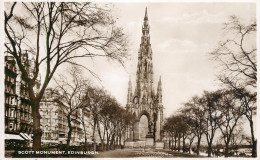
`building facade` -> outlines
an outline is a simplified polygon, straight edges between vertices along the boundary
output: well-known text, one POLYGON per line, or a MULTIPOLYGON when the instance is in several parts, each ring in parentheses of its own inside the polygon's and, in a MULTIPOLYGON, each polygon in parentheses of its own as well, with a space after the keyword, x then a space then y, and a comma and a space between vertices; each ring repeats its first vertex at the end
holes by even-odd
POLYGON ((63 143, 64 139, 61 139, 60 138, 60 134, 61 134, 63 138, 67 138, 64 136, 68 129, 67 124, 67 120, 64 118, 59 118, 64 114, 62 114, 59 106, 53 100, 52 93, 51 95, 51 90, 47 89, 46 89, 43 97, 40 103, 40 109, 41 121, 40 119, 41 124, 41 128, 43 132, 42 137, 42 143, 44 144, 48 144, 55 145, 61 143, 63 143))
MULTIPOLYGON (((31 137, 32 135, 32 109, 30 103, 29 95, 28 90, 28 83, 22 79, 21 72, 18 67, 14 57, 5 51, 5 94, 5 139, 8 144, 11 141, 15 141, 20 140, 20 142, 24 140, 31 143, 32 139, 31 137)), ((29 74, 31 68, 34 61, 33 59, 29 59, 27 53, 23 53, 21 60, 25 67, 25 69, 29 74)), ((39 89, 40 85, 40 80, 38 80, 36 85, 36 89, 39 89)))
MULTIPOLYGON (((66 144, 67 142, 69 127, 68 128, 67 114, 67 110, 63 107, 59 106, 59 104, 54 101, 53 97, 52 92, 50 89, 46 89, 44 96, 40 104, 41 124, 41 128, 43 132, 42 139, 42 143, 45 144, 49 144, 53 145, 60 144, 66 144)), ((82 145, 85 141, 85 135, 86 133, 87 142, 91 142, 92 128, 90 124, 91 119, 90 117, 90 113, 88 109, 77 109, 71 116, 72 121, 71 122, 72 129, 70 145, 73 146, 77 146, 82 145)))
POLYGON ((154 91, 153 85, 154 81, 153 76, 154 74, 153 69, 152 54, 152 50, 150 42, 150 34, 149 36, 150 27, 148 21, 148 17, 147 10, 146 8, 144 20, 142 28, 142 34, 140 47, 138 53, 138 62, 136 76, 136 84, 134 93, 132 89, 131 77, 128 84, 127 104, 126 108, 128 111, 135 115, 136 119, 133 128, 129 129, 127 134, 128 140, 133 141, 146 141, 146 144, 148 144, 147 139, 150 145, 155 145, 155 141, 156 142, 161 140, 161 133, 163 118, 162 92, 162 87, 161 76, 158 83, 157 88, 157 92, 154 91))

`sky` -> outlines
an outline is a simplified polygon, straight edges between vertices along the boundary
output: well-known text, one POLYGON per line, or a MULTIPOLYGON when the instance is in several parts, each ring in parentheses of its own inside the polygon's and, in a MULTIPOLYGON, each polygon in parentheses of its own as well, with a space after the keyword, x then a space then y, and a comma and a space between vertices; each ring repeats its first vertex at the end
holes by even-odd
POLYGON ((210 59, 209 53, 217 47, 218 42, 226 36, 223 30, 223 23, 226 22, 231 15, 236 15, 240 17, 243 22, 247 23, 255 18, 256 12, 255 4, 251 3, 113 3, 114 9, 112 13, 117 19, 117 24, 123 28, 129 39, 129 49, 130 60, 126 61, 126 68, 121 67, 119 64, 101 61, 97 63, 93 64, 95 70, 100 76, 102 81, 98 82, 113 95, 114 95, 121 104, 125 106, 127 98, 127 89, 130 75, 133 87, 135 88, 137 64, 137 59, 138 51, 141 39, 141 31, 145 10, 147 6, 150 28, 151 45, 153 52, 154 86, 156 90, 160 75, 162 78, 163 101, 164 109, 164 116, 167 117, 171 115, 194 95, 201 96, 204 90, 211 91, 215 90, 219 88, 219 84, 216 80, 216 63, 210 59))

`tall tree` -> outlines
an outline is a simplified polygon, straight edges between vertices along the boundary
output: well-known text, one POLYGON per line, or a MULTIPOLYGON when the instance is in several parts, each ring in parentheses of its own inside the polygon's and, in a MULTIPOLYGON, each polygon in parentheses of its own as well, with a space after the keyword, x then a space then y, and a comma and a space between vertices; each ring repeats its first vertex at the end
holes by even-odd
POLYGON ((238 16, 231 16, 228 22, 224 24, 224 31, 229 37, 224 41, 219 42, 219 45, 211 54, 214 60, 217 60, 220 64, 221 71, 219 75, 219 79, 230 88, 238 91, 242 91, 239 93, 242 97, 245 92, 244 98, 240 99, 247 105, 243 105, 246 109, 245 115, 249 122, 251 129, 251 136, 253 144, 252 152, 252 156, 257 157, 256 140, 254 133, 254 125, 253 118, 256 114, 256 105, 255 107, 257 91, 256 93, 257 71, 257 64, 256 57, 257 53, 256 42, 256 33, 257 25, 255 20, 248 24, 242 23, 238 16), (247 92, 251 93, 251 100, 255 100, 255 102, 250 103, 246 103, 247 99, 249 98, 247 92), (247 90, 243 92, 242 90, 247 90))
POLYGON ((217 119, 217 123, 219 127, 221 132, 224 139, 225 147, 225 157, 228 157, 229 155, 229 145, 234 131, 239 122, 239 120, 243 115, 245 111, 243 105, 239 99, 236 96, 233 90, 223 90, 222 93, 221 99, 219 105, 217 109, 220 114, 221 117, 217 119))
POLYGON ((183 120, 182 118, 183 123, 187 124, 184 126, 186 126, 185 133, 186 138, 189 140, 189 146, 188 144, 189 152, 190 154, 191 152, 191 145, 193 144, 194 140, 194 139, 196 136, 196 127, 194 125, 196 122, 190 114, 190 108, 185 107, 185 104, 184 106, 180 111, 183 115, 183 120))
POLYGON ((204 114, 203 103, 202 98, 201 98, 197 96, 193 96, 190 101, 184 104, 185 106, 186 113, 188 113, 190 118, 191 119, 193 123, 191 124, 194 129, 196 137, 197 137, 197 155, 199 155, 200 151, 200 145, 202 137, 202 136, 204 133, 204 128, 205 130, 204 123, 205 119, 204 114))
POLYGON ((60 108, 66 111, 64 113, 67 119, 68 127, 69 128, 67 138, 67 148, 69 148, 71 139, 71 136, 73 131, 73 127, 77 127, 76 126, 80 121, 82 114, 82 110, 86 104, 87 99, 86 96, 86 92, 88 88, 88 84, 89 84, 87 80, 84 80, 81 74, 81 70, 77 67, 72 67, 65 76, 60 74, 59 79, 55 79, 56 85, 55 90, 56 94, 52 94, 57 98, 55 100, 59 105, 60 108))
POLYGON ((96 135, 96 131, 97 131, 101 142, 102 148, 103 151, 104 147, 105 134, 104 130, 101 130, 101 115, 100 113, 103 107, 107 102, 108 97, 106 91, 102 89, 94 87, 90 87, 88 90, 88 91, 87 95, 90 100, 88 105, 90 110, 91 115, 93 120, 93 135, 92 135, 94 143, 94 150, 96 150, 96 142, 97 138, 96 135))
POLYGON ((28 90, 32 108, 33 120, 33 146, 34 150, 40 150, 41 146, 41 139, 42 131, 40 128, 40 122, 39 105, 45 90, 57 69, 64 63, 68 63, 87 67, 73 61, 77 58, 90 58, 104 56, 118 61, 123 64, 123 60, 126 56, 127 46, 126 38, 121 28, 116 27, 116 23, 114 19, 110 14, 109 8, 102 8, 95 4, 87 2, 86 3, 66 2, 46 2, 16 3, 7 3, 7 8, 4 13, 5 18, 4 23, 4 28, 6 37, 5 46, 6 50, 14 57, 24 80, 28 83, 28 90), (21 60, 26 49, 32 58, 34 58, 34 63, 31 74, 21 60), (45 72, 45 76, 39 92, 35 91, 34 87, 40 74, 45 72))
MULTIPOLYGON (((167 117, 166 121, 163 126, 163 130, 164 134, 167 134, 165 135, 169 136, 169 149, 171 150, 173 147, 173 141, 176 131, 174 124, 175 124, 174 116, 172 116, 168 118, 167 117)), ((176 142, 174 147, 175 149, 176 147, 176 142)))
POLYGON ((203 105, 205 121, 204 120, 205 126, 204 124, 205 128, 204 133, 205 133, 208 145, 208 157, 211 157, 212 151, 212 145, 213 141, 216 131, 219 127, 217 122, 220 117, 220 114, 217 109, 221 98, 221 91, 211 92, 206 92, 205 90, 203 97, 203 105))

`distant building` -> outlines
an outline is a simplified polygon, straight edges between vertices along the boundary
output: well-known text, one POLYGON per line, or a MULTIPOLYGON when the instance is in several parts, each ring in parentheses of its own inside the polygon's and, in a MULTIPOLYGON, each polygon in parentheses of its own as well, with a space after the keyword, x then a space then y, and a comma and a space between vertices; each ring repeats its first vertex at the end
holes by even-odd
POLYGON ((92 123, 93 121, 91 117, 91 114, 89 108, 83 108, 85 109, 81 109, 81 114, 82 112, 81 119, 81 123, 83 130, 83 142, 85 142, 85 135, 86 137, 87 141, 86 139, 87 144, 92 144, 93 142, 93 127, 92 123), (85 125, 85 130, 84 128, 85 125))
MULTIPOLYGON (((68 128, 68 123, 66 115, 67 115, 66 109, 60 106, 55 102, 54 101, 52 94, 50 89, 46 89, 45 93, 42 100, 41 101, 40 105, 41 123, 41 127, 43 132, 42 139, 42 143, 45 144, 66 144, 67 142, 68 134, 69 126, 68 128)), ((71 141, 70 145, 73 146, 77 146, 81 145, 85 142, 85 138, 84 127, 85 125, 86 136, 88 144, 89 143, 91 142, 91 136, 93 132, 93 128, 90 124, 91 119, 90 118, 90 113, 88 109, 78 109, 75 113, 71 115, 72 120, 71 123, 72 128, 71 141)))
POLYGON ((65 144, 67 139, 68 127, 67 117, 65 115, 65 111, 61 109, 59 109, 58 112, 58 132, 59 130, 58 135, 59 136, 58 139, 60 144, 65 144))
POLYGON ((73 114, 71 116, 71 120, 72 118, 71 124, 72 128, 71 141, 71 146, 76 146, 80 145, 81 142, 84 142, 84 138, 83 136, 84 134, 83 129, 81 125, 81 122, 79 118, 80 118, 79 115, 80 117, 80 112, 78 110, 73 114))
POLYGON ((50 90, 46 89, 45 92, 45 93, 40 103, 40 109, 41 121, 40 119, 41 124, 41 128, 43 132, 42 137, 42 143, 44 144, 48 143, 49 144, 55 145, 54 144, 64 143, 65 133, 66 133, 68 129, 67 124, 67 120, 64 118, 60 118, 64 115, 61 110, 57 103, 54 102, 53 99, 52 95, 50 90), (60 138, 61 136, 61 140, 60 138))

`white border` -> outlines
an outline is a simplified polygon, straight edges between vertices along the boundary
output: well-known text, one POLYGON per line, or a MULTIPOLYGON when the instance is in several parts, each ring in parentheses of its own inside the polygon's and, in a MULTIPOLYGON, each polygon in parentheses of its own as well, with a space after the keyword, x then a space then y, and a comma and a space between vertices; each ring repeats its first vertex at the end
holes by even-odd
MULTIPOLYGON (((1 50, 0 59, 0 64, 3 64, 0 68, 0 103, 0 118, 1 116, 0 123, 0 158, 1 159, 19 160, 19 158, 5 158, 4 156, 4 43, 4 2, 15 2, 15 0, 3 0, 5 1, 0 1, 0 36, 2 36, 0 39, 0 52, 1 50)), ((201 2, 212 3, 216 2, 221 3, 256 3, 256 8, 257 26, 257 49, 259 49, 260 47, 260 40, 259 35, 260 27, 258 24, 260 13, 260 0, 130 0, 125 0, 127 1, 121 0, 89 0, 87 1, 94 2, 102 2, 125 3, 196 3, 201 2)), ((256 158, 249 158, 252 159, 259 159, 260 155, 260 146, 259 142, 260 134, 260 119, 259 112, 258 110, 257 121, 254 123, 257 123, 256 132, 256 137, 258 140, 257 147, 258 157, 256 158)), ((48 159, 71 160, 75 158, 73 158, 48 158, 48 159)), ((260 65, 259 50, 257 52, 257 63, 258 67, 260 65)), ((190 159, 201 159, 199 158, 173 158, 177 160, 190 159)), ((29 2, 32 0, 17 0, 17 2, 29 2)), ((216 159, 218 160, 222 159, 226 159, 224 158, 204 158, 212 160, 216 159)), ((81 0, 62 0, 66 2, 77 1, 83 1, 81 0)), ((45 158, 23 158, 26 159, 33 159, 31 160, 40 159, 47 159, 45 158)), ((168 158, 149 158, 152 159, 170 159, 168 158)), ((260 95, 258 94, 256 99, 260 99, 260 95)), ((96 160, 101 159, 103 160, 104 158, 95 158, 96 160)), ((116 158, 105 158, 106 159, 118 159, 116 158)), ((257 101, 257 106, 259 106, 259 101, 257 101)), ((129 160, 133 158, 123 158, 129 160)), ((248 158, 238 158, 241 159, 250 159, 248 158)), ((260 78, 260 76, 258 73, 257 77, 260 78)), ((82 159, 90 159, 88 158, 79 158, 82 159)), ((231 159, 238 159, 236 158, 228 158, 231 159)), ((33 0, 36 1, 41 1, 39 0, 33 0)), ((139 158, 142 159, 147 159, 145 158, 139 158)), ((256 90, 259 91, 259 88, 256 90)), ((257 81, 257 85, 259 84, 257 81)))

